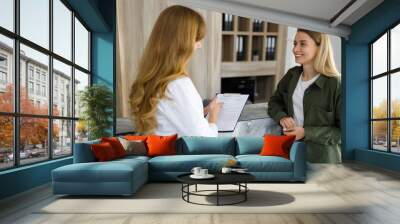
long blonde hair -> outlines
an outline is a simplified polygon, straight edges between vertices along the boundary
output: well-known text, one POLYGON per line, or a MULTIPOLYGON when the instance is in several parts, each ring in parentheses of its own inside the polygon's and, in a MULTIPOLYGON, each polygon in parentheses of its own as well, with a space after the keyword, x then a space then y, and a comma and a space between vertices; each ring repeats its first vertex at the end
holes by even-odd
POLYGON ((297 32, 303 32, 310 36, 314 41, 318 47, 318 50, 314 60, 314 69, 319 73, 328 76, 337 76, 341 74, 337 71, 337 70, 335 62, 333 56, 333 52, 330 40, 327 34, 303 29, 298 29, 297 32))
POLYGON ((152 134, 157 128, 156 112, 159 101, 166 96, 166 89, 169 82, 186 75, 186 65, 193 53, 195 43, 203 38, 205 34, 205 23, 202 17, 198 13, 191 9, 183 6, 176 5, 167 8, 160 14, 154 26, 140 61, 138 70, 137 77, 131 88, 130 97, 131 115, 134 122, 136 131, 141 134, 152 134))

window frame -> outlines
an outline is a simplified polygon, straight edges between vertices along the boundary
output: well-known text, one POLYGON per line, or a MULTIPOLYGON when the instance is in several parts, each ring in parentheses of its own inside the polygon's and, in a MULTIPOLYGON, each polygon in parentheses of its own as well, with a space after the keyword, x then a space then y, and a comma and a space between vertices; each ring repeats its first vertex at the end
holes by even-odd
MULTIPOLYGON (((17 168, 73 156, 75 139, 75 130, 76 122, 80 118, 75 116, 75 108, 71 107, 71 115, 61 116, 53 115, 53 78, 54 74, 53 63, 54 59, 71 67, 71 91, 72 95, 71 104, 74 105, 76 92, 74 87, 75 77, 75 68, 89 76, 88 86, 92 85, 92 66, 91 55, 92 45, 91 41, 92 35, 92 31, 80 16, 72 8, 65 0, 59 0, 71 13, 70 24, 71 22, 71 59, 68 59, 54 52, 53 26, 54 22, 53 11, 53 0, 48 0, 49 8, 49 45, 48 49, 27 39, 20 35, 20 0, 14 0, 13 3, 14 16, 13 21, 14 30, 12 31, 0 26, 0 34, 13 40, 13 62, 11 71, 14 79, 14 99, 13 112, 4 112, 0 111, 0 116, 8 117, 12 117, 13 121, 13 152, 14 156, 13 166, 0 168, 0 172, 17 168), (21 83, 20 76, 20 45, 22 44, 48 56, 48 74, 45 90, 49 93, 45 93, 48 98, 48 107, 50 111, 45 115, 20 113, 20 87, 21 83), (21 164, 20 153, 20 118, 43 118, 47 119, 48 125, 47 147, 48 155, 41 160, 37 162, 21 164), (70 121, 72 126, 71 139, 71 153, 67 155, 57 156, 52 155, 54 151, 53 142, 53 123, 58 120, 70 121), (88 70, 75 63, 75 18, 81 23, 88 32, 88 70)), ((30 80, 35 84, 42 83, 41 75, 43 73, 39 71, 39 80, 36 79, 37 68, 33 70, 33 79, 30 79, 29 69, 31 66, 27 63, 26 83, 30 80)), ((41 94, 36 96, 43 96, 41 94)), ((34 86, 34 92, 36 91, 34 86)))
POLYGON ((392 105, 391 93, 392 89, 391 82, 392 76, 399 72, 400 72, 400 67, 391 69, 391 50, 392 52, 391 43, 391 32, 393 28, 400 25, 400 21, 397 21, 380 34, 368 44, 369 50, 369 133, 369 150, 384 152, 398 155, 400 152, 392 152, 392 121, 400 121, 400 117, 392 117, 392 105), (387 116, 384 118, 373 118, 373 81, 377 79, 382 77, 386 77, 387 95, 387 106, 386 104, 387 116), (387 36, 387 64, 386 71, 382 73, 374 75, 373 72, 373 44, 386 34, 387 36), (386 151, 381 150, 374 148, 374 141, 373 122, 377 121, 386 121, 387 130, 386 133, 387 136, 386 141, 386 151))

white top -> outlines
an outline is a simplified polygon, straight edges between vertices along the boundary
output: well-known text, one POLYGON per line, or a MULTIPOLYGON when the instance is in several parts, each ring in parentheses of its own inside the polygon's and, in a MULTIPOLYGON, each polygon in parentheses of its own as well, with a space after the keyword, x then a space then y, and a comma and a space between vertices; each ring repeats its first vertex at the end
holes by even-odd
POLYGON ((302 74, 301 74, 298 81, 292 97, 294 113, 294 121, 296 122, 296 126, 301 127, 303 127, 304 123, 304 114, 303 103, 304 93, 307 88, 316 81, 320 74, 317 75, 311 79, 307 81, 303 81, 302 78, 302 74))
POLYGON ((204 112, 202 100, 190 78, 186 77, 181 77, 169 83, 166 89, 166 97, 160 100, 157 109, 156 116, 158 127, 154 133, 158 135, 169 135, 178 134, 178 137, 185 136, 218 136, 218 129, 216 124, 207 122, 209 121, 204 117, 204 112))

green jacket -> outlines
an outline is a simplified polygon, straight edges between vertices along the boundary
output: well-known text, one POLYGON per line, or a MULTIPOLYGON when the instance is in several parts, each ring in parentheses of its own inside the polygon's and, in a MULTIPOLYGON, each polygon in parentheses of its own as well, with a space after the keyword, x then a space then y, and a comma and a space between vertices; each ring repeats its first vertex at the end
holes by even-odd
MULTIPOLYGON (((305 91, 303 100, 304 116, 304 124, 305 136, 303 140, 306 144, 307 152, 307 158, 309 162, 320 163, 341 163, 341 149, 340 151, 341 139, 340 123, 341 113, 341 84, 340 77, 328 77, 321 74, 318 79, 305 91)), ((302 67, 294 67, 289 70, 281 80, 278 85, 277 89, 269 101, 268 106, 268 113, 277 123, 285 116, 293 117, 294 113, 293 107, 292 96, 302 71, 302 67)))

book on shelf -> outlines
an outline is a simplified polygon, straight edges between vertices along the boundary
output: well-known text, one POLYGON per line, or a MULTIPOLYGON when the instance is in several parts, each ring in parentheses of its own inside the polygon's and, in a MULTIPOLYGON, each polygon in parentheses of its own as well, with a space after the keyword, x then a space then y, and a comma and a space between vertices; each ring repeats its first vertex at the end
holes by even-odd
POLYGON ((275 60, 276 46, 276 37, 274 36, 267 36, 266 53, 266 60, 275 60))
POLYGON ((223 30, 226 31, 233 31, 233 15, 229 14, 227 14, 223 13, 222 18, 223 22, 222 20, 223 30))
POLYGON ((262 32, 262 21, 258 19, 254 19, 253 24, 253 32, 262 32))
POLYGON ((237 48, 236 46, 237 60, 240 61, 245 60, 245 41, 244 36, 237 36, 237 48))

